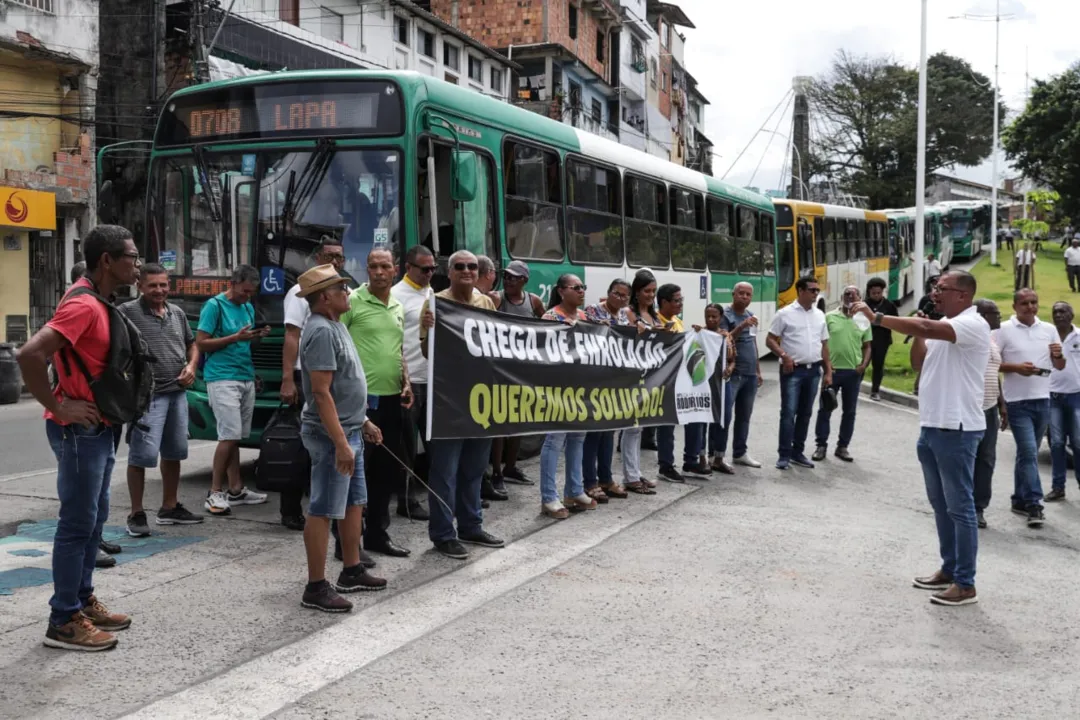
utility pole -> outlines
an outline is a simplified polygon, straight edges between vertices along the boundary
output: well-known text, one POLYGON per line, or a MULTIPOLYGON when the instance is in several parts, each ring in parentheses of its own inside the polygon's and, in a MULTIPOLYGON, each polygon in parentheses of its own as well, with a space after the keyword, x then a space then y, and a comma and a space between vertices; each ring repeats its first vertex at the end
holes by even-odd
POLYGON ((209 67, 205 34, 206 28, 207 13, 206 0, 191 0, 191 23, 190 36, 192 40, 192 57, 194 69, 194 79, 197 84, 205 83, 210 81, 209 67))
POLYGON ((809 158, 810 123, 808 99, 806 93, 809 78, 803 77, 797 77, 793 79, 794 101, 793 109, 792 154, 792 194, 800 200, 811 200, 805 192, 808 188, 806 173, 808 169, 804 165, 803 158, 809 158))
POLYGON ((997 251, 998 203, 999 119, 999 60, 1000 38, 1000 0, 997 0, 995 23, 995 58, 993 111, 994 115, 993 124, 992 200, 991 239, 991 265, 997 265, 997 251))
POLYGON ((924 270, 925 224, 926 124, 927 85, 927 0, 921 0, 921 37, 919 83, 918 93, 916 205, 914 275, 921 293, 925 285, 924 270))

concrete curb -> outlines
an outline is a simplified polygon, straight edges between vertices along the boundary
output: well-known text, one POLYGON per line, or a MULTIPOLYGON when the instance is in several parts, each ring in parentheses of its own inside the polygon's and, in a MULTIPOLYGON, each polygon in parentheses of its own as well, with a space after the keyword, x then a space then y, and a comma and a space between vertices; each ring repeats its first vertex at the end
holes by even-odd
MULTIPOLYGON (((879 394, 882 400, 918 410, 919 404, 917 396, 912 395, 889 389, 885 387, 880 387, 879 394)), ((863 382, 861 386, 861 394, 869 396, 871 392, 871 383, 863 382)))

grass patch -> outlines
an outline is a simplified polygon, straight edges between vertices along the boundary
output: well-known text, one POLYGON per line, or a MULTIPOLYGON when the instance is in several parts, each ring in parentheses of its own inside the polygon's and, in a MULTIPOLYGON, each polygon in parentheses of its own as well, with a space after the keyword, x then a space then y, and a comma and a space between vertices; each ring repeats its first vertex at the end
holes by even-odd
MULTIPOLYGON (((1040 297, 1039 318, 1052 323, 1051 311, 1053 303, 1063 299, 1070 300, 1072 296, 1064 266, 1063 251, 1059 246, 1059 241, 1054 240, 1043 244, 1037 255, 1035 270, 1035 289, 1040 297)), ((984 251, 983 256, 972 270, 978 284, 978 297, 993 300, 999 305, 1004 321, 1012 315, 1012 300, 1014 289, 1014 276, 1015 252, 999 248, 999 266, 990 265, 989 251, 984 251)), ((910 344, 904 344, 904 335, 894 332, 894 341, 887 355, 883 386, 893 390, 911 394, 916 376, 909 363, 910 344)))

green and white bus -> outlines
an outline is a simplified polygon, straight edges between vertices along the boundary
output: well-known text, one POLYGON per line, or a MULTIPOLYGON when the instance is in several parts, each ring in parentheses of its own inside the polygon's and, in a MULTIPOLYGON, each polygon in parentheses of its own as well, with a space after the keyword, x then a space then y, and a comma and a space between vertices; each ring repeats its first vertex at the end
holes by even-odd
POLYGON ((970 259, 976 257, 981 251, 982 247, 989 242, 991 227, 991 203, 987 201, 945 201, 934 206, 945 214, 948 231, 951 235, 953 247, 953 258, 958 259, 970 259))
MULTIPOLYGON (((322 237, 337 238, 345 248, 348 272, 359 282, 366 280, 365 259, 372 246, 388 245, 401 260, 407 248, 423 242, 435 250, 443 271, 448 254, 461 247, 490 257, 500 269, 513 259, 523 259, 532 267, 529 289, 546 300, 559 275, 572 271, 584 277, 590 303, 602 299, 610 281, 649 267, 661 282, 682 286, 687 322, 702 322, 706 303, 729 301, 734 283, 749 281, 755 288, 755 310, 766 328, 776 310, 776 258, 774 210, 770 199, 438 79, 413 72, 341 71, 285 72, 200 85, 178 91, 166 103, 154 136, 147 201, 148 229, 143 255, 170 271, 172 296, 194 322, 204 301, 226 288, 231 269, 244 262, 260 269, 262 284, 255 303, 258 323, 271 323, 276 332, 252 350, 261 385, 250 443, 255 443, 278 402, 284 294, 308 264, 322 237)), ((192 437, 213 439, 215 428, 201 379, 189 393, 192 437)), ((779 274, 794 276, 793 258, 788 256, 779 274)))
MULTIPOLYGON (((914 278, 914 255, 916 208, 909 208, 902 210, 884 210, 889 225, 889 300, 902 301, 914 292, 916 299, 924 294, 924 286, 914 278)), ((927 206, 924 211, 924 274, 925 270, 925 259, 932 254, 937 258, 942 268, 947 268, 953 259, 953 242, 948 233, 948 212, 937 206, 927 206)))

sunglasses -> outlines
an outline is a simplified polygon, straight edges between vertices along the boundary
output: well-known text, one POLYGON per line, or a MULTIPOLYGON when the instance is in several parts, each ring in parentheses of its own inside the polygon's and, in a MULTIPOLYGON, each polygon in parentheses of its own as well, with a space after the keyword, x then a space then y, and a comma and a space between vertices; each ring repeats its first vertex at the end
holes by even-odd
POLYGON ((560 289, 566 289, 573 290, 579 292, 583 292, 587 290, 587 286, 583 284, 568 286, 564 286, 560 289))
POLYGON ((477 271, 479 266, 478 263, 465 263, 459 262, 453 264, 453 269, 460 272, 467 271, 477 271))
POLYGON ((436 269, 435 265, 430 266, 426 266, 412 265, 412 266, 420 271, 425 274, 430 274, 434 273, 436 269))

